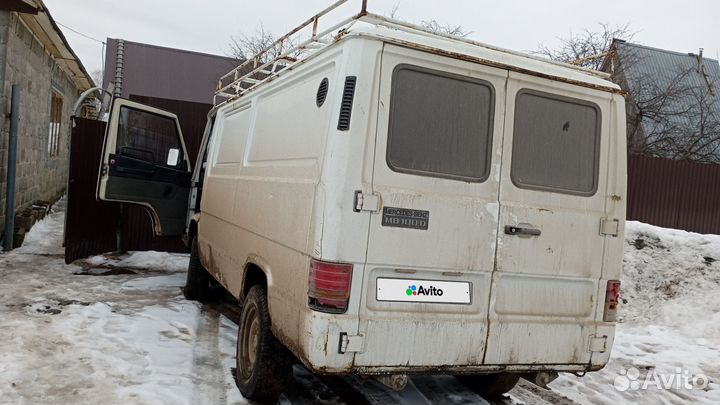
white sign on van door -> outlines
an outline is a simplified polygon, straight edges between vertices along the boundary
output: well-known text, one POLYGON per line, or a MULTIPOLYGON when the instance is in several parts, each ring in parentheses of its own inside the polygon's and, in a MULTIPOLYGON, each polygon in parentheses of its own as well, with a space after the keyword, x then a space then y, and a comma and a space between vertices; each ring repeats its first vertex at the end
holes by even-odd
POLYGON ((413 302, 434 303, 471 304, 470 282, 451 282, 431 280, 419 280, 387 278, 377 278, 377 284, 376 297, 377 301, 413 302))

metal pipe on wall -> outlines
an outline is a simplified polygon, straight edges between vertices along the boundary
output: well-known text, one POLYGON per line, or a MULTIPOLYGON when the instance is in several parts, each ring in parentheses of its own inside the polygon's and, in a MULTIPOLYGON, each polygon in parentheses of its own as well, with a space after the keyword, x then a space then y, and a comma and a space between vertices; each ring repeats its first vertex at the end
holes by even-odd
POLYGON ((19 122, 20 106, 20 98, 21 90, 20 85, 12 85, 10 124, 8 143, 8 148, 7 187, 5 213, 5 225, 3 243, 5 252, 13 249, 15 206, 16 169, 17 151, 17 138, 19 122))

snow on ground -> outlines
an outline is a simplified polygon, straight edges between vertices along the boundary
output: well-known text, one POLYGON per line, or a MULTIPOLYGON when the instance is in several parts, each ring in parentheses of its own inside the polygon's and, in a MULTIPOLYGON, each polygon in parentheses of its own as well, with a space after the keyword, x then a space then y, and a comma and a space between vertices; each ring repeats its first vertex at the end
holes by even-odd
MULTIPOLYGON (((32 228, 22 248, 0 256, 0 405, 16 405, 232 404, 245 403, 232 379, 237 328, 230 320, 212 308, 184 300, 181 293, 188 256, 156 252, 135 253, 118 258, 99 256, 66 266, 62 258, 63 201, 58 202, 53 213, 32 228)), ((579 378, 566 373, 550 385, 553 390, 582 404, 720 404, 720 260, 720 236, 700 235, 629 222, 626 231, 626 247, 622 297, 627 301, 621 308, 614 348, 608 368, 579 378), (616 389, 613 383, 643 382, 646 375, 655 373, 661 378, 690 378, 703 374, 712 380, 706 389, 616 389)), ((418 402, 488 403, 461 390, 453 377, 413 377, 410 386, 420 393, 418 402)), ((313 394, 306 402, 324 402, 333 395, 311 374, 296 369, 296 379, 313 394)), ((367 387, 377 382, 364 381, 355 385, 368 397, 389 398, 397 395, 367 387)), ((532 398, 527 388, 515 388, 512 398, 532 398)), ((535 404, 533 399, 513 403, 535 404)))
POLYGON ((95 257, 86 261, 83 266, 65 265, 62 257, 63 201, 59 201, 54 212, 33 227, 21 248, 0 257, 0 404, 64 405, 165 404, 237 404, 246 402, 237 391, 229 369, 234 366, 236 326, 219 313, 183 299, 180 288, 184 283, 187 255, 152 252, 137 253, 118 259, 95 257), (103 275, 109 268, 121 268, 125 274, 103 275))
POLYGON ((621 296, 626 302, 621 308, 611 360, 606 368, 596 373, 589 373, 581 379, 566 373, 550 385, 553 389, 579 402, 589 404, 720 404, 720 236, 699 234, 667 229, 630 221, 626 226, 623 282, 621 296), (683 382, 703 375, 713 381, 704 389, 678 388, 677 381, 683 382), (621 391, 614 388, 615 379, 621 388, 627 387, 628 382, 637 381, 640 388, 621 391), (671 382, 672 389, 666 389, 662 379, 671 382))

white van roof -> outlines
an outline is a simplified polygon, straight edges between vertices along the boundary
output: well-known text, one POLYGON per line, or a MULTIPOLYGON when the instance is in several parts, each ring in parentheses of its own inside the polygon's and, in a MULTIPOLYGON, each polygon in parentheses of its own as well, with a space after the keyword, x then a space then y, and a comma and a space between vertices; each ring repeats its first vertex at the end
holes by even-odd
POLYGON ((543 58, 501 48, 462 38, 430 33, 425 31, 396 29, 389 25, 365 23, 352 26, 343 36, 347 37, 368 37, 403 46, 417 49, 445 56, 497 67, 513 71, 565 82, 571 83, 613 92, 622 92, 621 88, 616 84, 609 81, 609 74, 543 58))

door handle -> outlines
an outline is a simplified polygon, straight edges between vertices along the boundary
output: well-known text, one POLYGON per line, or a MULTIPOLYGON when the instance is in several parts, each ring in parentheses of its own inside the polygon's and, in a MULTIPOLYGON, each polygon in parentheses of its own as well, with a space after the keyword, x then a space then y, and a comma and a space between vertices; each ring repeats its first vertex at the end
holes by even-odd
POLYGON ((537 236, 541 235, 541 231, 539 229, 528 226, 522 226, 526 224, 521 224, 517 226, 507 225, 504 227, 505 234, 509 235, 524 236, 537 236))

